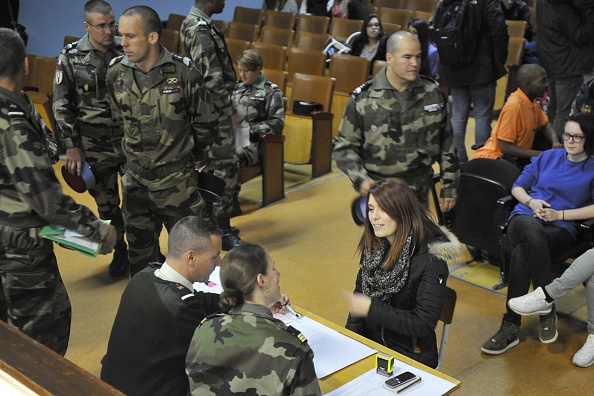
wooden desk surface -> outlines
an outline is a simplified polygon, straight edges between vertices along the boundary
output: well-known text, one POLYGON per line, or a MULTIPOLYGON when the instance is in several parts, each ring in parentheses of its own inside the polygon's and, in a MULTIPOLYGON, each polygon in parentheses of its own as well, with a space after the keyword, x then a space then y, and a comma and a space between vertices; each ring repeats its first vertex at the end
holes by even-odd
MULTIPOLYGON (((381 352, 391 355, 398 361, 403 362, 423 371, 443 379, 456 385, 448 392, 451 393, 460 388, 460 381, 424 365, 418 362, 400 354, 382 345, 372 341, 341 326, 339 326, 321 317, 295 305, 292 305, 297 312, 326 326, 381 352)), ((374 368, 375 368, 375 354, 374 354, 319 380, 321 389, 323 394, 329 393, 350 381, 374 368)))

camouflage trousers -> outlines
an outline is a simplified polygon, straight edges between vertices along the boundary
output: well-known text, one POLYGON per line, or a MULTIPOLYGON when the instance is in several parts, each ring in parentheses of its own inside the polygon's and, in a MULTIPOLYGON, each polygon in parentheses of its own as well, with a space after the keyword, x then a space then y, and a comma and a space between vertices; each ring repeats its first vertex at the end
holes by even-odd
POLYGON ((0 278, 1 282, 0 305, 0 319, 6 322, 61 355, 65 355, 68 345, 71 321, 71 305, 59 271, 53 248, 53 243, 49 240, 39 237, 40 228, 19 228, 0 224, 0 278))
POLYGON ((159 236, 163 224, 169 232, 178 220, 189 215, 200 216, 204 205, 198 189, 198 173, 193 171, 189 175, 185 174, 176 185, 160 190, 152 190, 148 188, 139 180, 127 173, 122 178, 123 200, 123 213, 128 245, 128 251, 131 276, 142 270, 152 261, 159 261, 160 248, 159 243, 159 236))
POLYGON ((92 168, 97 179, 97 183, 89 192, 96 201, 100 218, 106 220, 111 220, 111 224, 116 228, 119 243, 124 242, 124 223, 120 206, 120 199, 118 181, 118 174, 123 175, 125 171, 126 158, 123 152, 121 142, 122 137, 94 136, 96 137, 82 136, 82 141, 86 160, 92 168))
MULTIPOLYGON (((261 146, 259 142, 255 142, 243 147, 236 147, 236 155, 238 160, 238 164, 239 168, 243 166, 255 165, 260 163, 261 151, 261 146)), ((239 177, 236 187, 235 192, 236 195, 240 193, 241 189, 241 177, 239 177)), ((241 175, 241 168, 239 170, 241 175)))
POLYGON ((214 205, 214 215, 218 216, 225 213, 228 214, 232 207, 233 196, 236 188, 239 182, 239 168, 236 156, 235 147, 235 132, 233 124, 229 116, 222 116, 219 120, 219 134, 216 139, 215 143, 211 145, 207 158, 204 163, 204 171, 211 173, 225 181, 226 185, 221 198, 221 202, 214 205))

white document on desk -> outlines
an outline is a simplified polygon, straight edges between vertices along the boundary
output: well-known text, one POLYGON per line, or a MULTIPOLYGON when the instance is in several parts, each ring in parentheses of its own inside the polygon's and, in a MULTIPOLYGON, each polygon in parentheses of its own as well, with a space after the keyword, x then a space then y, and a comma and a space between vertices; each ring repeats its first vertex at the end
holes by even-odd
MULTIPOLYGON (((308 342, 314 353, 314 360, 315 370, 318 378, 322 378, 371 355, 378 351, 373 349, 322 324, 307 317, 295 318, 291 317, 292 321, 287 318, 280 319, 297 329, 304 335, 308 342)), ((284 316, 288 315, 275 315, 275 317, 284 316)))
MULTIPOLYGON (((424 396, 443 395, 456 386, 450 382, 400 361, 396 361, 397 367, 395 367, 393 376, 398 375, 406 371, 414 373, 422 378, 420 382, 398 393, 399 396, 424 396)), ((393 396, 397 394, 382 387, 384 383, 389 377, 377 374, 375 368, 360 376, 331 392, 326 394, 326 396, 367 396, 371 395, 378 396, 393 396)))
POLYGON ((213 293, 220 294, 223 292, 223 288, 221 284, 220 275, 220 267, 216 266, 214 270, 211 274, 207 282, 196 282, 193 284, 194 290, 209 293, 213 293))

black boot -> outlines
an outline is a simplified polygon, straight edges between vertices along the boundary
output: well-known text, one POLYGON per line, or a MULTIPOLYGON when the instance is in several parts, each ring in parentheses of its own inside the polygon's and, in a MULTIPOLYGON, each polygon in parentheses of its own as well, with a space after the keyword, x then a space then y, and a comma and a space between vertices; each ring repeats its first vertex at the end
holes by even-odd
POLYGON ((213 224, 217 224, 217 220, 215 219, 214 212, 214 207, 213 203, 209 201, 205 201, 205 205, 202 210, 201 217, 205 220, 213 224))
POLYGON ((128 254, 127 247, 126 243, 122 240, 117 243, 115 247, 113 257, 111 263, 109 264, 109 268, 108 272, 111 277, 118 277, 122 276, 126 274, 128 270, 128 254))
POLYGON ((242 215, 242 211, 238 198, 238 192, 233 195, 232 203, 232 207, 230 212, 229 213, 230 218, 231 218, 242 215))
POLYGON ((243 244, 244 242, 239 238, 238 233, 234 233, 231 228, 230 223, 230 218, 228 214, 222 214, 217 217, 219 227, 220 227, 223 233, 222 240, 222 248, 224 251, 228 251, 234 248, 243 244))

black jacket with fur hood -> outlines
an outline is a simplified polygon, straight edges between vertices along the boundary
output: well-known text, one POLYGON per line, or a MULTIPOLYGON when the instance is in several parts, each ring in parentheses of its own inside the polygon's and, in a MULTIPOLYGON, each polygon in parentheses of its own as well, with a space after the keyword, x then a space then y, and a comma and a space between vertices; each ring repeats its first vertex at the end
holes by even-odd
MULTIPOLYGON (((409 276, 403 289, 393 295, 389 303, 373 298, 367 318, 349 316, 345 327, 353 331, 430 367, 436 368, 438 355, 435 330, 444 302, 448 269, 447 262, 459 258, 461 244, 453 234, 441 227, 442 234, 434 235, 426 244, 416 247, 410 262, 409 276)), ((357 277, 355 292, 362 293, 361 269, 357 277)))

